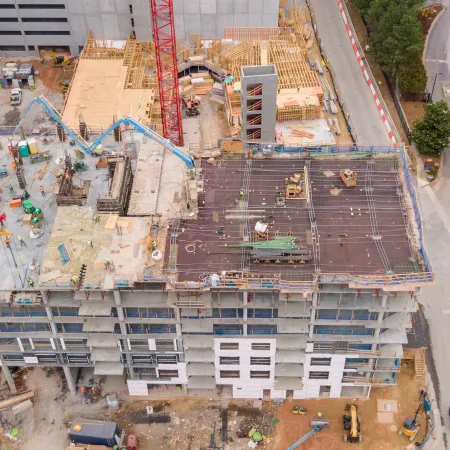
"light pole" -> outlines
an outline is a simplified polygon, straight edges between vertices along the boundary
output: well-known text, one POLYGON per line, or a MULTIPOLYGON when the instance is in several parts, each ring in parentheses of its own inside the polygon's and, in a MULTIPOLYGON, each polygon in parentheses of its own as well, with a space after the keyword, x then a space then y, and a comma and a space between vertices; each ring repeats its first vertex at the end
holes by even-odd
POLYGON ((431 98, 431 102, 433 102, 433 95, 435 87, 436 82, 438 75, 440 75, 443 73, 436 73, 435 76, 432 89, 431 95, 430 100, 431 98))

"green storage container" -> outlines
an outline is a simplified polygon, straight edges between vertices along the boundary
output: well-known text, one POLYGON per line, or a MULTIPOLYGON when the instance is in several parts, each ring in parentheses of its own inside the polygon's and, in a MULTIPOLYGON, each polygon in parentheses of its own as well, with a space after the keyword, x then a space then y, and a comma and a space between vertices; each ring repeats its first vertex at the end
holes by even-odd
POLYGON ((26 141, 20 141, 19 144, 18 148, 19 152, 22 157, 28 157, 30 153, 29 150, 28 145, 26 141))

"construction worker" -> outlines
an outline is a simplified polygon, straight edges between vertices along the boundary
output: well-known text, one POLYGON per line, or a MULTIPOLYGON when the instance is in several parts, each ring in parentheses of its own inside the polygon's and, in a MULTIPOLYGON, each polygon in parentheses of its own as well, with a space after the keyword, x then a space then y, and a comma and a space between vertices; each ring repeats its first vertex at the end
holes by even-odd
POLYGON ((13 186, 12 185, 11 183, 9 186, 10 193, 12 194, 14 190, 13 186))
POLYGON ((18 236, 18 240, 21 246, 25 246, 25 243, 22 237, 20 236, 18 236))
POLYGON ((78 279, 79 278, 75 275, 71 277, 72 284, 75 285, 77 284, 78 279))
POLYGON ((156 240, 153 240, 152 243, 152 249, 155 250, 157 246, 156 240))
POLYGON ((98 215, 94 215, 96 216, 93 216, 93 221, 95 222, 99 222, 100 219, 98 215))
POLYGON ((320 418, 323 416, 322 412, 319 411, 317 414, 317 417, 320 418))
POLYGON ((105 269, 109 269, 111 264, 110 260, 107 258, 106 258, 104 263, 105 265, 105 269))
POLYGON ((28 284, 31 288, 32 287, 34 286, 34 282, 32 278, 28 278, 28 284))
POLYGON ((40 190, 42 196, 45 196, 45 191, 42 185, 39 187, 39 191, 40 190))
POLYGON ((8 248, 10 248, 11 239, 10 239, 8 235, 5 239, 5 243, 8 248))
POLYGON ((93 244, 92 240, 88 240, 87 243, 91 248, 93 248, 93 244))
POLYGON ((245 195, 245 193, 243 189, 240 189, 239 195, 241 199, 243 199, 245 195))

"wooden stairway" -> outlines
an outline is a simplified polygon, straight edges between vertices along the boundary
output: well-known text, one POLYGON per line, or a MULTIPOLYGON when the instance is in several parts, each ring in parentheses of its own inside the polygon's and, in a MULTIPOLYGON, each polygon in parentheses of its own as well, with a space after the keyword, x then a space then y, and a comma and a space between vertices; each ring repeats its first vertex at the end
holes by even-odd
POLYGON ((420 378, 421 379, 425 377, 425 372, 426 368, 425 363, 425 352, 426 348, 419 348, 415 350, 414 359, 414 364, 415 374, 416 378, 420 378))

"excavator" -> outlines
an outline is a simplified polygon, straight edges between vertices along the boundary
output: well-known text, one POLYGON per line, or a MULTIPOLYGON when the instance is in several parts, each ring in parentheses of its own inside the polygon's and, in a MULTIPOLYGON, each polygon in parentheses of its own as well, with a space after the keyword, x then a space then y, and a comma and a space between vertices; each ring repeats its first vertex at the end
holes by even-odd
POLYGON ((344 437, 344 442, 357 443, 362 443, 362 435, 360 431, 360 421, 357 415, 357 405, 346 405, 346 410, 350 411, 350 415, 343 415, 344 437))
POLYGON ((419 404, 416 410, 413 418, 405 418, 402 426, 398 433, 400 435, 405 434, 408 438, 412 442, 419 431, 420 427, 417 423, 417 419, 420 411, 423 406, 428 418, 431 408, 431 403, 427 393, 422 389, 419 394, 419 404))
POLYGON ((67 55, 57 56, 53 51, 49 51, 41 50, 40 52, 41 64, 44 64, 45 60, 48 59, 52 59, 54 64, 54 67, 63 67, 70 64, 70 60, 68 56, 67 55))

